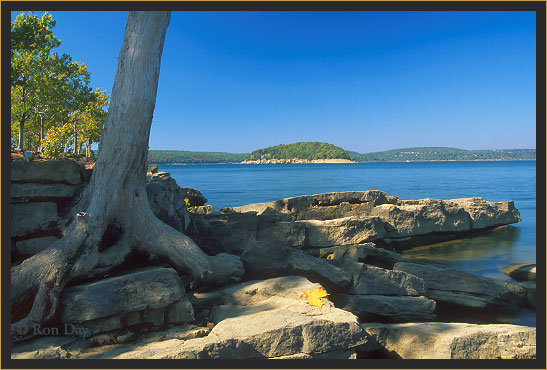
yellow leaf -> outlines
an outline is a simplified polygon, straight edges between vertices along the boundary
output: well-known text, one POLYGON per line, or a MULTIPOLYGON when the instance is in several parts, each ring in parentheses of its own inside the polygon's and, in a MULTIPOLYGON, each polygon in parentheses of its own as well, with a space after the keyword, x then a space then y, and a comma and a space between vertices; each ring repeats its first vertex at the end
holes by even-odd
POLYGON ((326 291, 321 285, 319 288, 303 292, 308 300, 308 303, 313 306, 322 307, 324 303, 319 299, 328 296, 329 295, 326 291))

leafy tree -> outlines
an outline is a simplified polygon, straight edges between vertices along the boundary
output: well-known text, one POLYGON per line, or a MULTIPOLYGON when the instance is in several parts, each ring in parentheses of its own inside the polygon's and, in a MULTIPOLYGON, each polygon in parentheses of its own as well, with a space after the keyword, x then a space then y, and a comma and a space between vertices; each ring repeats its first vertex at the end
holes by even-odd
MULTIPOLYGON (((53 53, 52 50, 60 45, 60 40, 57 39, 52 30, 56 23, 50 15, 46 13, 40 18, 31 12, 27 14, 22 13, 11 23, 11 63, 12 147, 27 148, 34 150, 41 149, 45 134, 55 127, 64 131, 64 125, 71 121, 73 125, 74 148, 77 152, 78 131, 77 126, 78 118, 87 107, 96 97, 89 84, 91 75, 83 63, 73 61, 69 55, 53 53)), ((49 142, 54 139, 64 135, 53 135, 49 142)))

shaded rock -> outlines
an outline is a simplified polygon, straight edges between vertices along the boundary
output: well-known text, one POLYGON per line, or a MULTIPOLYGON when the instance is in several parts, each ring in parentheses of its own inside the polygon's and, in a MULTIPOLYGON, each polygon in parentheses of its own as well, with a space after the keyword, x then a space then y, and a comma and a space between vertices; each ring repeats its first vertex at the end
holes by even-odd
POLYGON ((326 258, 335 261, 350 261, 361 262, 367 264, 388 269, 392 269, 394 264, 398 262, 411 262, 411 260, 402 256, 397 253, 377 246, 373 243, 365 243, 365 244, 330 247, 324 248, 313 248, 308 250, 309 253, 317 257, 326 258))
POLYGON ((219 249, 226 252, 240 254, 248 243, 255 240, 257 236, 258 221, 255 213, 214 213, 196 216, 195 217, 202 240, 199 244, 201 248, 219 249), (199 219, 200 218, 207 223, 200 223, 196 220, 199 219))
POLYGON ((443 201, 431 199, 423 199, 417 204, 408 204, 406 200, 403 205, 383 204, 375 207, 371 210, 370 215, 379 217, 391 227, 386 227, 386 236, 399 238, 436 232, 443 232, 466 231, 470 230, 470 218, 466 211, 452 204, 443 201))
POLYGON ((497 280, 480 276, 470 273, 453 269, 435 267, 435 266, 403 262, 399 262, 394 265, 394 270, 403 271, 421 278, 424 280, 427 291, 426 295, 438 302, 442 302, 472 307, 485 307, 488 305, 501 306, 502 308, 515 309, 524 304, 526 296, 526 290, 521 286, 513 282, 497 280))
POLYGON ((518 211, 514 206, 514 201, 504 202, 488 202, 479 197, 474 198, 462 198, 449 200, 468 212, 471 218, 471 229, 479 229, 486 228, 520 222, 522 220, 518 211))
POLYGON ((82 182, 80 174, 80 168, 76 161, 62 159, 64 160, 60 160, 41 162, 37 162, 17 161, 11 162, 11 182, 23 182, 53 183, 56 182, 74 185, 80 184, 82 182))
POLYGON ((53 236, 47 236, 45 237, 28 239, 26 240, 16 242, 16 248, 18 252, 24 255, 31 255, 36 254, 46 248, 57 240, 57 237, 53 236))
POLYGON ((181 195, 183 196, 183 199, 188 199, 189 203, 189 206, 203 206, 208 202, 207 198, 204 197, 200 191, 195 189, 183 187, 180 188, 181 191, 181 195))
POLYGON ((67 324, 70 324, 80 329, 82 338, 84 338, 101 333, 109 332, 120 329, 123 327, 122 321, 120 316, 116 316, 112 317, 106 318, 101 318, 87 321, 79 323, 77 322, 67 322, 67 324))
POLYGON ((190 224, 190 215, 187 209, 184 199, 184 193, 171 176, 166 172, 157 172, 148 177, 148 181, 146 185, 147 198, 152 211, 154 215, 164 222, 178 231, 183 232, 187 229, 190 224))
POLYGON ((353 285, 348 292, 352 294, 371 295, 414 296, 418 296, 422 295, 426 292, 424 280, 412 274, 402 271, 390 270, 368 265, 363 265, 357 276, 354 275, 353 285))
POLYGON ((66 289, 64 297, 64 302, 61 318, 64 323, 76 323, 118 315, 122 315, 132 311, 138 311, 164 308, 174 302, 181 300, 185 294, 182 282, 176 271, 170 268, 147 268, 130 274, 105 279, 92 283, 76 286, 66 289))
POLYGON ((146 343, 163 341, 172 339, 185 340, 204 337, 208 335, 211 330, 205 327, 198 327, 194 325, 186 324, 187 325, 173 327, 166 330, 146 333, 142 334, 140 342, 142 343, 146 343))
POLYGON ((306 229, 306 238, 305 245, 308 247, 326 247, 338 245, 345 245, 358 244, 378 239, 383 237, 385 232, 384 225, 380 218, 376 217, 356 218, 358 217, 348 217, 339 219, 322 221, 318 220, 302 220, 297 222, 305 225, 306 229))
POLYGON ((492 324, 482 325, 462 323, 446 323, 432 322, 430 323, 418 323, 384 324, 370 323, 362 324, 365 329, 371 336, 369 346, 373 343, 394 353, 404 359, 536 359, 536 328, 505 324, 492 324))
POLYGON ((436 318, 434 313, 436 305, 435 301, 422 296, 418 297, 402 296, 368 295, 338 294, 335 298, 336 306, 344 310, 352 312, 363 320, 368 320, 367 317, 371 317, 380 316, 383 320, 396 321, 423 320, 430 320, 436 318))
POLYGON ((292 355, 283 356, 270 358, 271 359, 356 359, 356 353, 355 349, 349 349, 351 350, 340 351, 326 352, 328 353, 312 354, 300 353, 292 355))
POLYGON ((152 324, 156 326, 160 326, 164 324, 165 320, 165 310, 162 306, 162 308, 157 308, 147 309, 143 311, 143 316, 142 314, 143 322, 143 323, 148 324, 152 324))
POLYGON ((58 183, 50 184, 28 183, 19 184, 15 183, 11 185, 11 198, 41 198, 45 197, 62 198, 72 198, 80 187, 58 183))
POLYGON ((536 263, 529 263, 527 264, 521 264, 507 267, 502 269, 505 274, 517 281, 525 282, 526 281, 536 281, 536 263))
POLYGON ((241 255, 246 270, 262 277, 268 277, 294 275, 300 275, 324 285, 327 290, 339 291, 349 287, 351 280, 351 276, 338 267, 331 265, 326 261, 312 256, 304 251, 287 247, 275 246, 260 242, 253 242, 248 245, 241 255))
POLYGON ((122 344, 131 342, 135 340, 136 340, 137 337, 135 333, 131 331, 129 331, 121 335, 116 336, 115 339, 115 343, 119 343, 122 344))
POLYGON ((11 359, 66 359, 74 357, 66 348, 71 344, 77 341, 77 338, 62 336, 49 336, 37 338, 31 341, 22 343, 11 347, 11 359))
POLYGON ((165 314, 166 323, 171 324, 177 324, 189 322, 194 320, 194 313, 192 305, 187 297, 184 297, 184 299, 175 303, 171 305, 166 309, 165 314))
POLYGON ((40 230, 44 231, 52 228, 58 217, 57 208, 57 204, 53 202, 31 202, 27 203, 11 203, 11 237, 24 236, 40 230))
POLYGON ((278 244, 297 248, 303 248, 305 242, 306 232, 305 224, 288 221, 281 221, 279 216, 262 215, 258 217, 258 223, 257 240, 266 242, 271 244, 278 245, 278 244))

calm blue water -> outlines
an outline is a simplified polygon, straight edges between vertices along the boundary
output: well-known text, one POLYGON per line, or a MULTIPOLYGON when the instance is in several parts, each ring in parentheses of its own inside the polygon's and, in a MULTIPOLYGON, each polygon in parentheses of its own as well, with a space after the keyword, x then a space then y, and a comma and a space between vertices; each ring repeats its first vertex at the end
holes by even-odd
POLYGON ((516 264, 536 261, 536 161, 486 161, 476 162, 458 161, 454 162, 428 162, 332 164, 254 165, 158 165, 160 171, 169 171, 179 185, 200 190, 215 210, 228 206, 237 206, 253 203, 272 201, 287 197, 336 191, 381 190, 404 199, 436 198, 443 199, 480 196, 489 201, 506 201, 513 200, 523 219, 521 223, 516 224, 513 231, 501 232, 414 249, 404 253, 409 257, 428 260, 460 269, 499 279, 508 279, 500 270, 504 267, 516 264))

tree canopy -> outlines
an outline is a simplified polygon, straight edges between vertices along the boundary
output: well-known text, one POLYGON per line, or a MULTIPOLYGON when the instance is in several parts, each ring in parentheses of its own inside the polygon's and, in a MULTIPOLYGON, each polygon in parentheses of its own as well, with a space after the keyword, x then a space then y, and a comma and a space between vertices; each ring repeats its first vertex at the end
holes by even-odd
POLYGON ((44 13, 41 18, 29 11, 28 15, 22 12, 11 24, 11 118, 12 148, 27 149, 34 151, 42 151, 46 157, 57 157, 62 151, 71 150, 78 153, 84 143, 89 154, 89 147, 100 139, 108 104, 108 95, 99 89, 93 90, 90 86, 90 73, 84 63, 73 61, 69 55, 51 52, 62 44, 52 30, 57 23, 50 14, 44 13))

